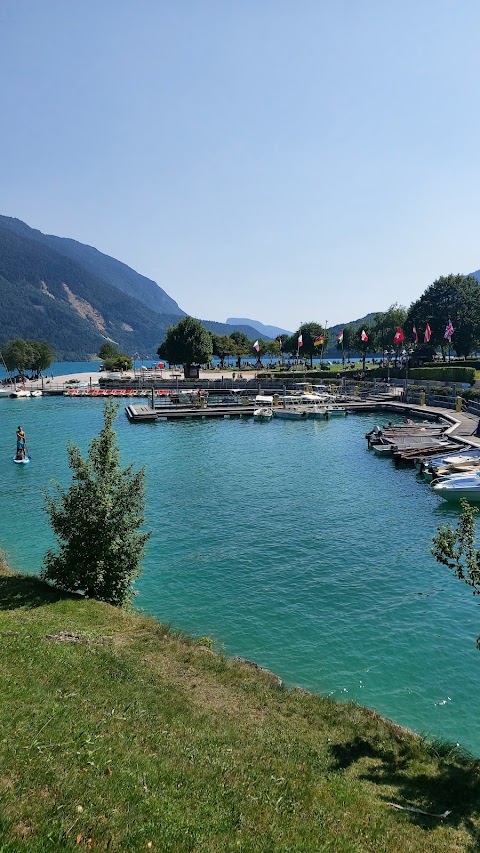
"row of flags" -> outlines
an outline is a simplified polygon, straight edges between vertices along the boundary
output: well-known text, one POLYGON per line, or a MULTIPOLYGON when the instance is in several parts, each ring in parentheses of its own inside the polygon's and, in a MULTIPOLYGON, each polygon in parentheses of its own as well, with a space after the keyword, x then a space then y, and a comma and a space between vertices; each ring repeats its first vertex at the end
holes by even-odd
MULTIPOLYGON (((450 319, 449 318, 445 329, 444 338, 450 342, 455 330, 450 319)), ((393 343, 398 345, 405 340, 405 336, 401 327, 398 327, 393 338, 393 343)), ((424 343, 430 342, 432 331, 427 321, 424 332, 424 343)), ((414 343, 419 343, 419 338, 415 324, 412 328, 412 334, 414 343)), ((368 342, 369 338, 364 329, 362 329, 361 336, 362 341, 366 343, 368 342)), ((343 344, 343 338, 344 332, 342 331, 338 336, 338 342, 343 344)))
MULTIPOLYGON (((397 345, 401 344, 406 339, 402 327, 398 327, 393 338, 393 343, 397 345)), ((449 319, 446 325, 444 337, 450 343, 453 334, 455 330, 450 319, 449 319)), ((432 331, 427 321, 424 332, 424 343, 430 342, 432 331)), ((324 335, 318 335, 313 342, 315 347, 324 345, 324 335)), ((419 338, 415 324, 412 328, 412 334, 414 343, 419 343, 419 338)), ((369 337, 363 328, 361 334, 361 339, 364 343, 368 343, 369 337)), ((303 335, 299 334, 297 341, 297 346, 299 350, 303 345, 303 335)), ((343 329, 337 338, 339 344, 343 344, 344 334, 343 329)), ((257 353, 261 348, 257 339, 253 344, 253 348, 257 353)), ((283 342, 280 338, 280 349, 282 346, 283 342)))

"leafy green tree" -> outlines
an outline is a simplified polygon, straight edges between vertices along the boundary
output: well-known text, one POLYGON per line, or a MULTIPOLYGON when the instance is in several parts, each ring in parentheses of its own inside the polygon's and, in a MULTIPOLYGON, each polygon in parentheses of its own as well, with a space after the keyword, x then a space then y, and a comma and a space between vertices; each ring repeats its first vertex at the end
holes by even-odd
POLYGON ((99 435, 91 441, 87 459, 83 458, 78 447, 69 442, 68 449, 69 466, 73 472, 73 480, 67 492, 57 485, 57 497, 46 496, 45 503, 50 522, 58 541, 58 551, 48 550, 45 556, 42 578, 65 590, 74 592, 83 591, 87 596, 119 606, 127 606, 133 595, 132 584, 138 576, 145 546, 150 534, 139 531, 144 519, 145 490, 143 469, 135 473, 131 466, 121 470, 115 431, 113 425, 119 407, 110 401, 104 407, 104 425, 99 435))
POLYGON ((313 366, 313 357, 318 356, 327 348, 329 337, 323 326, 315 322, 302 323, 293 337, 296 338, 298 345, 298 337, 302 335, 303 344, 299 351, 299 355, 310 358, 310 366, 313 366), (315 346, 314 342, 317 337, 323 337, 324 341, 323 345, 315 346))
POLYGON ((296 355, 297 349, 298 335, 293 334, 293 335, 285 337, 283 341, 283 352, 288 354, 292 356, 296 355))
POLYGON ((264 341, 265 353, 266 356, 275 357, 279 357, 281 354, 280 338, 278 337, 273 340, 264 341))
POLYGON ((3 359, 8 370, 12 371, 16 370, 20 373, 30 370, 37 372, 48 368, 55 357, 55 353, 48 343, 19 339, 15 339, 5 344, 2 349, 2 353, 3 359))
POLYGON ((409 335, 406 328, 407 312, 405 307, 396 303, 391 305, 387 311, 378 313, 375 315, 372 327, 372 343, 377 351, 381 351, 383 358, 385 351, 390 351, 395 346, 394 337, 396 332, 399 327, 404 331, 406 343, 413 340, 409 335))
POLYGON ((109 342, 105 342, 100 348, 98 353, 99 357, 103 360, 114 358, 118 356, 120 351, 113 343, 109 342))
POLYGON ((229 335, 220 335, 212 334, 213 356, 219 358, 222 370, 224 368, 225 360, 228 356, 232 356, 235 354, 236 346, 229 335))
POLYGON ((480 345, 480 287, 474 276, 455 275, 451 274, 438 279, 426 289, 422 296, 409 307, 407 318, 407 322, 410 327, 415 325, 421 338, 427 322, 431 329, 431 346, 440 347, 445 358, 448 347, 448 343, 444 336, 447 323, 450 318, 454 327, 451 346, 459 356, 467 356, 480 345))
POLYGON ((157 354, 171 364, 183 364, 188 367, 193 364, 202 364, 210 362, 213 352, 212 336, 203 326, 199 320, 186 316, 179 321, 175 326, 170 327, 167 331, 165 341, 158 347, 157 354))
POLYGON ((55 357, 55 352, 49 344, 45 342, 31 342, 33 346, 33 358, 31 366, 34 371, 38 373, 49 368, 55 357))
MULTIPOLYGON (((480 551, 476 546, 476 526, 475 519, 478 509, 470 505, 466 499, 460 499, 461 515, 456 530, 452 529, 450 525, 440 526, 433 538, 431 551, 436 560, 453 571, 457 578, 463 581, 472 588, 473 594, 480 595, 480 551)), ((477 646, 480 650, 480 636, 477 640, 477 646)))
POLYGON ((106 370, 131 370, 133 367, 133 359, 129 354, 121 352, 119 349, 110 342, 107 342, 101 346, 98 354, 103 360, 104 366, 106 370))
POLYGON ((366 323, 355 331, 354 338, 352 343, 355 349, 362 354, 362 365, 364 371, 365 369, 365 361, 367 352, 372 351, 374 348, 371 342, 373 336, 372 327, 366 323), (367 340, 363 340, 362 333, 367 337, 367 340))
POLYGON ((350 361, 352 348, 354 348, 355 344, 355 330, 352 326, 348 325, 343 328, 343 342, 339 342, 337 337, 336 349, 342 351, 342 363, 345 364, 345 355, 346 353, 347 360, 350 361))
POLYGON ((235 346, 233 354, 237 361, 237 368, 241 370, 241 360, 242 356, 249 356, 252 352, 252 341, 243 333, 236 330, 230 336, 235 346))
POLYGON ((106 370, 131 370, 133 367, 133 361, 131 356, 125 353, 118 352, 116 356, 109 358, 104 359, 104 366, 106 370))

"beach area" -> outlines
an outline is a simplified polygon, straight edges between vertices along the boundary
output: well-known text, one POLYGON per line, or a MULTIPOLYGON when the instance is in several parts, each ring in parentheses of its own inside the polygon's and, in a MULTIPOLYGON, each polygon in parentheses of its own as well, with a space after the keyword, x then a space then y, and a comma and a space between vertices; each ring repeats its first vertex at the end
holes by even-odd
MULTIPOLYGON (((59 373, 47 373, 37 379, 26 379, 22 384, 28 390, 58 391, 73 385, 98 387, 102 378, 113 380, 117 379, 122 382, 128 380, 143 382, 148 385, 149 381, 169 381, 177 379, 184 382, 183 370, 175 369, 164 369, 156 371, 149 371, 141 372, 137 371, 107 372, 100 372, 93 370, 79 370, 68 372, 68 363, 64 363, 64 369, 59 373)), ((223 370, 200 370, 199 379, 215 381, 222 380, 233 381, 239 379, 246 381, 256 380, 257 371, 240 371, 227 368, 223 370)), ((13 389, 13 385, 4 386, 13 389)))

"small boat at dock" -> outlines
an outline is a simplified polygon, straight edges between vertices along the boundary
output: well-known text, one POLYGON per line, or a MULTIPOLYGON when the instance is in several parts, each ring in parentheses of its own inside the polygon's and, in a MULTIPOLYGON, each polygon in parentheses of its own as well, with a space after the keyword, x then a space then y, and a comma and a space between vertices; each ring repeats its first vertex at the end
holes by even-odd
POLYGON ((480 503, 480 471, 474 472, 452 475, 432 483, 432 491, 437 495, 443 499, 452 502, 458 502, 462 497, 471 502, 480 503))
POLYGON ((263 395, 257 395, 255 399, 255 408, 253 414, 254 420, 258 422, 266 422, 272 419, 273 415, 273 396, 263 395))

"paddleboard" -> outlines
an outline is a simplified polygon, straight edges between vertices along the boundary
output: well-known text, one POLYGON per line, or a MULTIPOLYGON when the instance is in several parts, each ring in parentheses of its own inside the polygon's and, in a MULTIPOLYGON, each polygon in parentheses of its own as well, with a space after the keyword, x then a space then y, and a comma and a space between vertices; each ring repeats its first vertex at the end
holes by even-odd
POLYGON ((28 457, 27 457, 23 459, 17 459, 14 457, 13 459, 14 463, 19 464, 27 464, 30 462, 30 458, 28 457))

